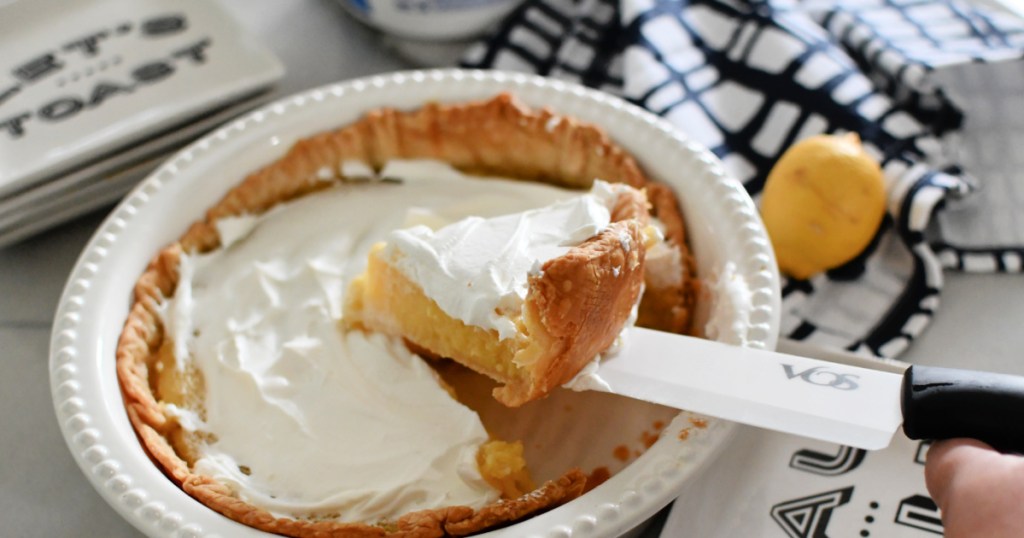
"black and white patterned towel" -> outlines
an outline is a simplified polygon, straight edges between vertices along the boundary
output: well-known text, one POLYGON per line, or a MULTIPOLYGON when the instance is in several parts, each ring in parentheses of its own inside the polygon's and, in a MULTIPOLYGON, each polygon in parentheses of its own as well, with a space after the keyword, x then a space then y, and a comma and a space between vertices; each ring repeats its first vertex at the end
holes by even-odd
MULTIPOLYGON (((1024 169, 1009 162, 995 178, 969 176, 963 164, 972 159, 984 159, 990 144, 1008 144, 1007 129, 1024 137, 1024 125, 990 109, 979 130, 970 115, 978 102, 991 104, 991 95, 979 99, 982 91, 1019 100, 1024 96, 1024 21, 1007 13, 944 0, 527 0, 486 39, 466 52, 464 66, 532 72, 581 83, 614 93, 662 116, 711 149, 756 198, 773 162, 792 142, 817 133, 854 131, 882 162, 889 190, 889 211, 883 226, 869 247, 856 260, 807 280, 784 280, 782 335, 820 345, 885 357, 896 357, 925 328, 939 302, 943 268, 985 271, 1024 272, 1024 224, 1013 219, 1017 209, 1024 206, 1024 194, 1012 191, 1014 170, 1024 169), (954 73, 968 99, 951 96, 949 74, 954 73), (1007 82, 993 79, 997 64, 1007 82), (986 69, 984 77, 967 69, 986 69)), ((1008 108, 1019 114, 1020 103, 1008 108)))

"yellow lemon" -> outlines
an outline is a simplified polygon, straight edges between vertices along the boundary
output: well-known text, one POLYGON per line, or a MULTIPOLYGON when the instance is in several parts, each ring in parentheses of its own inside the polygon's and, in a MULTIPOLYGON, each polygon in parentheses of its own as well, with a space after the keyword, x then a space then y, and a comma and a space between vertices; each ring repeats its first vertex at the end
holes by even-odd
POLYGON ((885 212, 885 184, 879 164, 863 148, 857 135, 852 133, 844 135, 819 135, 805 139, 788 148, 776 163, 766 180, 761 200, 761 214, 775 250, 780 270, 796 278, 805 279, 821 271, 838 266, 854 258, 868 245, 881 223, 885 212))

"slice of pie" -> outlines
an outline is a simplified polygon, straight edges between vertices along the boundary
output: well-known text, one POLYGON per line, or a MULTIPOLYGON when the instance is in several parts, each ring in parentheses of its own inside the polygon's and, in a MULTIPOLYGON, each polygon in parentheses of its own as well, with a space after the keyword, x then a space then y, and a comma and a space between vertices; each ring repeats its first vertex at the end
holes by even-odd
POLYGON ((571 379, 588 363, 611 345, 634 313, 643 288, 646 244, 654 241, 644 192, 625 185, 596 181, 590 193, 539 209, 487 219, 470 218, 434 231, 424 227, 396 231, 371 251, 366 272, 353 281, 348 293, 344 319, 347 324, 402 337, 430 355, 449 358, 504 384, 493 392, 503 404, 514 407, 543 396, 571 379))

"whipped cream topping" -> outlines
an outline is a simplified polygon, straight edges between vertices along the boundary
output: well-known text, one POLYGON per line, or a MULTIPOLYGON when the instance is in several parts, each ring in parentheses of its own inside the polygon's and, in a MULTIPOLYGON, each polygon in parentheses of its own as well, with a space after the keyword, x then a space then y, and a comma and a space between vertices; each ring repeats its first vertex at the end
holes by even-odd
POLYGON ((237 491, 240 498, 281 517, 327 517, 372 523, 422 509, 451 505, 481 506, 496 499, 498 494, 481 479, 475 460, 478 447, 488 436, 477 415, 448 395, 429 366, 395 338, 343 331, 339 323, 348 282, 364 270, 369 247, 410 222, 443 225, 473 215, 488 217, 530 209, 577 197, 580 193, 534 183, 496 179, 469 179, 441 162, 395 162, 380 175, 403 178, 403 184, 372 182, 335 187, 282 205, 261 216, 227 219, 218 225, 225 247, 207 254, 183 256, 176 295, 165 303, 164 317, 174 341, 179 368, 191 363, 203 373, 205 390, 203 410, 169 408, 185 429, 212 434, 212 440, 201 445, 195 471, 215 477, 237 491))
POLYGON ((599 374, 600 362, 605 358, 614 354, 611 353, 607 354, 601 354, 596 358, 587 364, 570 380, 561 387, 575 391, 588 391, 613 392, 612 388, 599 374))
POLYGON ((596 181, 589 193, 543 207, 490 218, 471 216, 436 230, 425 224, 391 232, 383 255, 408 278, 419 286, 448 315, 469 325, 496 330, 501 340, 517 335, 515 320, 509 316, 520 311, 528 290, 528 274, 535 274, 544 263, 565 254, 573 247, 598 234, 610 224, 612 208, 623 186, 596 181))
POLYGON ((652 218, 651 222, 661 237, 647 249, 645 259, 645 281, 655 289, 681 286, 685 282, 686 275, 681 250, 677 247, 664 241, 664 225, 658 218, 652 218))
POLYGON ((732 262, 727 262, 721 272, 710 278, 712 308, 705 329, 706 336, 711 339, 739 346, 746 345, 752 307, 752 293, 746 280, 738 272, 736 265, 732 262))

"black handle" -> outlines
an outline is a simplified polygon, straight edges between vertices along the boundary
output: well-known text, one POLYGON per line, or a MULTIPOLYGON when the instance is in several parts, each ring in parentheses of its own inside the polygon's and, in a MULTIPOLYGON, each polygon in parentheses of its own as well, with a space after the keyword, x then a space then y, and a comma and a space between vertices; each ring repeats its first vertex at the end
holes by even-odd
POLYGON ((903 430, 910 439, 943 439, 966 437, 981 440, 1002 451, 1024 452, 1024 377, 1004 374, 915 365, 910 367, 904 374, 901 404, 904 421, 903 430))

